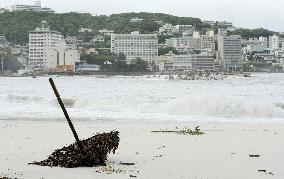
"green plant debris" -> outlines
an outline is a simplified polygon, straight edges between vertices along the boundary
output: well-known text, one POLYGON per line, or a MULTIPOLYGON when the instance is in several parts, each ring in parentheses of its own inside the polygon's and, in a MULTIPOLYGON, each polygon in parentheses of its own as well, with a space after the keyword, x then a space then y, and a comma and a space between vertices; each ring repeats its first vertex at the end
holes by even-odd
POLYGON ((181 135, 201 135, 205 134, 204 132, 200 130, 199 126, 198 126, 193 130, 191 129, 186 127, 179 130, 166 130, 152 131, 150 132, 157 133, 175 133, 181 135))

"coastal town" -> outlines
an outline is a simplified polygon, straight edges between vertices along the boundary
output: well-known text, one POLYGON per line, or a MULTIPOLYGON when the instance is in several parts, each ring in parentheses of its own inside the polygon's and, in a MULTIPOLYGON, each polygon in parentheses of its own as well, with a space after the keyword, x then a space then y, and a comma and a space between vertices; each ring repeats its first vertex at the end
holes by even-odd
MULTIPOLYGON (((75 35, 73 35, 55 30, 54 24, 43 18, 37 26, 29 31, 27 35, 28 39, 27 43, 14 41, 7 31, 2 30, 2 24, 0 19, 0 63, 1 75, 10 76, 22 76, 38 74, 84 74, 111 73, 116 74, 119 72, 133 72, 169 74, 196 72, 226 72, 230 73, 249 72, 284 72, 284 33, 278 32, 260 33, 245 37, 239 32, 240 28, 234 26, 232 22, 222 21, 223 22, 205 20, 201 23, 207 27, 201 29, 193 24, 185 23, 174 24, 163 19, 153 21, 157 28, 150 32, 144 33, 137 31, 132 31, 128 33, 105 28, 97 30, 87 26, 81 26, 78 30, 75 35)), ((16 4, 9 8, 0 8, 0 16, 11 13, 23 13, 27 12, 49 14, 57 14, 50 8, 42 6, 40 1, 36 1, 34 5, 22 5, 16 4)), ((142 25, 145 20, 134 13, 129 18, 129 22, 133 27, 142 25)))

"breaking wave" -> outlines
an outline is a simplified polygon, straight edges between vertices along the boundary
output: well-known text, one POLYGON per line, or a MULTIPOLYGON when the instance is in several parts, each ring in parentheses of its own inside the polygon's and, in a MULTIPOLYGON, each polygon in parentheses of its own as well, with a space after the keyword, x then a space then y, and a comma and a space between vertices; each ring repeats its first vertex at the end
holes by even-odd
POLYGON ((164 104, 158 107, 158 112, 163 112, 174 115, 199 115, 206 116, 223 117, 227 117, 231 118, 236 117, 251 117, 255 118, 260 117, 284 117, 284 104, 268 104, 263 101, 258 101, 246 100, 239 97, 223 96, 194 95, 192 96, 188 96, 183 98, 175 99, 164 104))
MULTIPOLYGON (((6 98, 9 103, 22 104, 40 104, 45 103, 49 104, 53 106, 56 106, 58 103, 56 99, 52 100, 51 101, 46 99, 42 97, 34 96, 14 95, 10 94, 10 95, 6 96, 8 97, 6 98)), ((76 102, 75 99, 66 98, 62 98, 63 104, 64 102, 65 107, 70 108, 74 107, 76 102)))
POLYGON ((29 96, 19 95, 15 95, 9 94, 11 95, 8 95, 6 99, 7 99, 8 102, 13 103, 37 103, 45 100, 44 98, 35 96, 29 96))

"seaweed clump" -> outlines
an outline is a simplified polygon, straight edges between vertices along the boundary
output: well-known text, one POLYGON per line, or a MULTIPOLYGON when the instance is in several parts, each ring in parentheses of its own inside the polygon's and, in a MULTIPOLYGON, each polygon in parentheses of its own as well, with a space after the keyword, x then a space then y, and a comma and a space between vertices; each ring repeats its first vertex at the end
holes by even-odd
POLYGON ((83 149, 79 148, 77 142, 61 149, 56 150, 45 160, 38 162, 29 163, 36 165, 54 167, 72 168, 81 167, 86 167, 101 166, 105 165, 105 161, 107 160, 107 155, 112 152, 115 153, 118 147, 120 139, 119 138, 119 131, 113 131, 111 132, 98 134, 90 138, 80 141, 83 149))

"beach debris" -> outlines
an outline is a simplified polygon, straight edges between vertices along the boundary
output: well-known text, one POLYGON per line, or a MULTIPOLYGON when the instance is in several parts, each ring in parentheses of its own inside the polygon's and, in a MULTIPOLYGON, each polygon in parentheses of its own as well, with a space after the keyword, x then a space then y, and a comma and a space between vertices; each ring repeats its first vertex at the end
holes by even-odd
POLYGON ((179 129, 175 130, 166 130, 152 131, 150 132, 157 133, 174 133, 182 135, 201 135, 205 134, 204 132, 200 130, 199 126, 198 126, 193 130, 191 129, 186 127, 182 129, 178 130, 179 129))
POLYGON ((164 155, 159 155, 155 156, 152 157, 156 158, 160 158, 166 156, 164 155))
POLYGON ((105 165, 105 161, 107 160, 107 155, 112 152, 115 153, 118 147, 120 139, 119 138, 119 131, 112 131, 108 133, 104 133, 98 134, 90 138, 83 140, 79 140, 77 133, 70 118, 53 81, 50 77, 49 81, 51 85, 59 103, 68 122, 70 128, 74 136, 76 142, 68 146, 61 149, 56 150, 45 160, 38 162, 29 163, 31 164, 43 166, 56 167, 72 168, 79 167, 91 167, 96 166, 105 165))
POLYGON ((130 178, 136 178, 138 176, 134 175, 130 175, 130 178))
POLYGON ((271 172, 267 172, 267 170, 261 169, 262 170, 258 170, 258 172, 263 173, 269 175, 275 175, 271 172))
POLYGON ((115 131, 109 132, 111 133, 106 133, 98 134, 88 139, 80 141, 83 148, 82 152, 76 143, 70 145, 61 149, 56 150, 45 160, 38 162, 34 162, 30 164, 33 164, 42 166, 57 167, 71 168, 80 167, 87 167, 100 166, 105 165, 105 161, 107 160, 107 155, 112 152, 114 153, 118 147, 119 143, 119 132, 115 131))
POLYGON ((268 172, 269 175, 275 175, 271 172, 268 172))
POLYGON ((125 165, 130 166, 131 165, 135 165, 135 163, 122 162, 118 163, 121 165, 125 165))
POLYGON ((0 175, 0 179, 10 179, 12 178, 5 177, 1 177, 0 175))
POLYGON ((158 147, 158 151, 159 150, 163 148, 165 148, 164 144, 163 146, 158 147))
POLYGON ((249 154, 249 157, 253 158, 257 158, 261 156, 259 155, 249 154))
POLYGON ((104 173, 108 174, 117 173, 126 173, 126 170, 125 170, 118 168, 113 167, 108 165, 109 166, 103 166, 100 170, 96 170, 96 173, 104 173))
POLYGON ((94 172, 98 173, 102 173, 111 174, 115 173, 126 174, 135 175, 135 176, 139 175, 139 170, 135 169, 130 169, 130 168, 128 169, 124 167, 122 167, 115 165, 108 165, 106 166, 105 166, 98 168, 99 169, 94 172))

